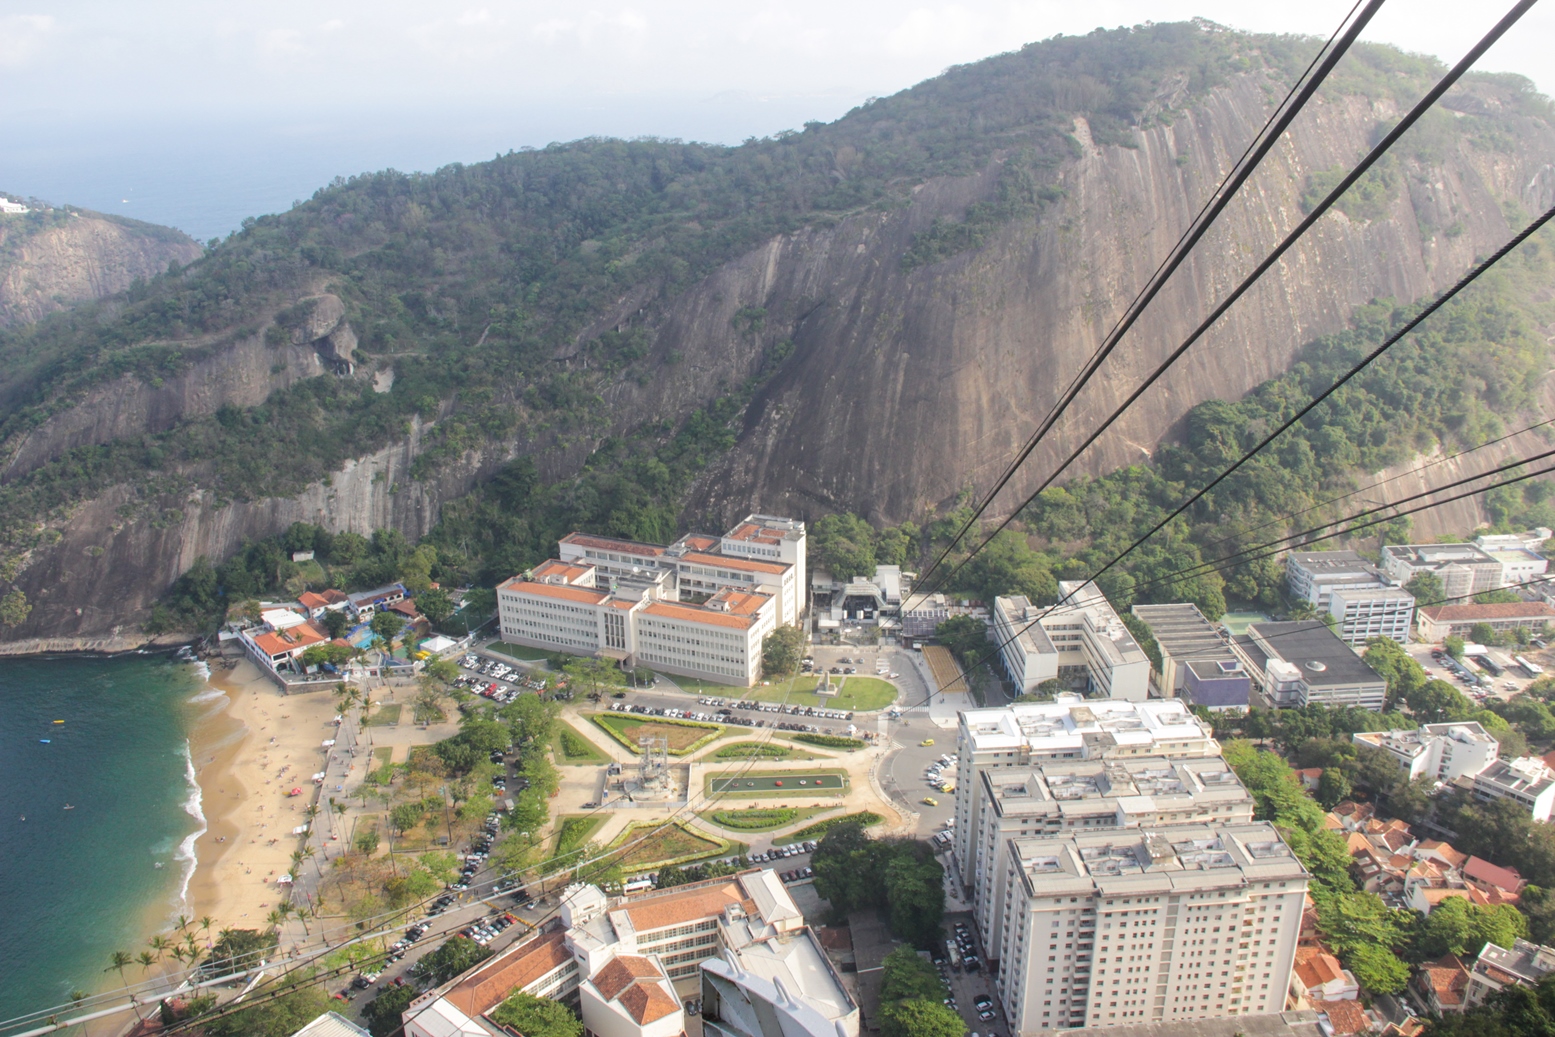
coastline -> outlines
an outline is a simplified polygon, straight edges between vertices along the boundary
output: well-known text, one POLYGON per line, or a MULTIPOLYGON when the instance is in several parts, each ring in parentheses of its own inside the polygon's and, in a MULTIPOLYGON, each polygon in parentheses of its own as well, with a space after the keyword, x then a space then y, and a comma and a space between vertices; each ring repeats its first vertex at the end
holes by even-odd
POLYGON ((202 945, 208 941, 198 919, 211 917, 210 940, 223 928, 262 929, 270 912, 288 897, 288 889, 273 880, 292 871, 291 854, 303 845, 303 838, 291 832, 306 821, 306 810, 316 795, 311 776, 323 768, 324 740, 333 737, 335 709, 331 695, 317 693, 287 697, 249 661, 244 658, 228 670, 219 662, 207 682, 212 696, 226 699, 224 706, 202 719, 191 733, 191 752, 205 823, 188 844, 195 860, 183 896, 202 945), (303 794, 293 797, 287 793, 301 787, 303 794))

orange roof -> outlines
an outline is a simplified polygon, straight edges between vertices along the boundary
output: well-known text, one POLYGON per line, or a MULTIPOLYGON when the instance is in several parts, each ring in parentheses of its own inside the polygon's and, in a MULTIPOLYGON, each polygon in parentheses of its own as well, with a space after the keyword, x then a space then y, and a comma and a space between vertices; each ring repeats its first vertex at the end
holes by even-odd
POLYGON ((397 612, 410 618, 418 617, 420 614, 416 608, 413 599, 402 599, 393 603, 388 606, 389 610, 397 612))
POLYGON ((689 552, 681 557, 681 561, 747 571, 781 574, 790 567, 785 564, 765 562, 733 556, 706 554, 698 552, 689 552))
POLYGON ((565 562, 555 559, 551 559, 541 563, 531 571, 529 578, 533 580, 540 580, 550 577, 557 577, 563 579, 566 583, 575 584, 592 570, 593 566, 583 566, 565 562))
POLYGON ((320 596, 323 597, 328 604, 339 604, 348 602, 349 598, 347 594, 342 591, 331 588, 321 592, 320 596))
POLYGON ((272 657, 285 653, 291 653, 329 640, 328 634, 310 623, 301 624, 279 632, 267 632, 256 636, 252 639, 259 650, 272 657))
POLYGON ((330 602, 321 595, 311 592, 304 592, 298 596, 299 603, 310 610, 327 606, 330 602))
POLYGON ((682 621, 741 629, 747 629, 755 622, 752 617, 736 615, 704 609, 696 606, 659 601, 655 601, 644 607, 644 614, 682 621))
POLYGON ((691 534, 682 538, 681 543, 695 551, 707 552, 718 546, 719 542, 718 538, 701 534, 691 534))
POLYGON ((1470 856, 1457 850, 1448 843, 1436 840, 1423 840, 1416 848, 1416 854, 1430 854, 1444 861, 1451 867, 1461 868, 1470 856))
POLYGON ((657 983, 637 982, 626 989, 619 997, 619 1003, 639 1025, 646 1025, 679 1011, 681 1006, 677 998, 671 996, 657 983))
POLYGON ((1435 906, 1447 899, 1454 897, 1462 897, 1479 906, 1485 906, 1489 903, 1484 893, 1474 887, 1470 886, 1462 888, 1433 887, 1421 890, 1421 895, 1429 905, 1435 906))
POLYGON ((562 584, 548 584, 514 578, 498 588, 510 592, 595 605, 600 604, 609 596, 608 592, 562 584))
POLYGON ((1347 1037, 1369 1031, 1372 1026, 1362 1006, 1355 1000, 1326 1001, 1316 1000, 1311 1003, 1314 1009, 1327 1015, 1337 1037, 1347 1037))
POLYGON ((647 958, 633 955, 619 954, 613 958, 596 973, 591 982, 605 1000, 615 1000, 626 988, 640 979, 658 979, 661 975, 657 967, 647 958))
POLYGON ((565 930, 557 929, 513 948, 489 962, 461 982, 446 994, 449 1001, 466 1015, 473 1018, 492 1009, 514 991, 534 982, 573 958, 565 945, 565 930))
POLYGON ((1423 964, 1422 970, 1439 1003, 1444 1006, 1462 1004, 1463 994, 1469 980, 1469 972, 1460 959, 1450 953, 1436 961, 1423 964))
POLYGON ((728 539, 747 541, 762 541, 770 543, 780 543, 784 537, 784 531, 771 528, 753 523, 743 523, 726 535, 728 539))
POLYGON ((1337 958, 1319 948, 1303 947, 1297 950, 1297 961, 1294 971, 1306 990, 1310 990, 1336 980, 1343 980, 1343 971, 1337 958))
POLYGON ((598 536, 574 532, 560 539, 561 543, 650 557, 659 557, 665 553, 666 548, 622 539, 598 536))
POLYGON ((703 604, 705 608, 742 615, 754 615, 772 599, 771 595, 758 592, 748 592, 725 588, 714 595, 703 604))
POLYGON ((631 899, 619 909, 627 915, 632 925, 639 933, 676 925, 713 918, 719 915, 731 904, 746 904, 746 899, 736 882, 731 879, 722 879, 670 889, 661 894, 648 894, 631 899))
POLYGON ((1420 608, 1417 612, 1436 622, 1467 622, 1523 619, 1555 619, 1555 607, 1543 602, 1516 602, 1512 603, 1447 605, 1420 608))
POLYGON ((1515 869, 1497 866, 1478 857, 1471 856, 1462 869, 1464 876, 1512 892, 1519 892, 1527 883, 1515 869))

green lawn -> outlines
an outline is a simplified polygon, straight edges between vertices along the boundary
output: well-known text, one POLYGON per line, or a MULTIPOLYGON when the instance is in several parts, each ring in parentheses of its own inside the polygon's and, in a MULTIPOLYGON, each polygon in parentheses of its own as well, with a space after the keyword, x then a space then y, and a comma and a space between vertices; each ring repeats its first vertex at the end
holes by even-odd
POLYGON ((771 742, 739 741, 724 745, 703 757, 703 762, 718 760, 745 760, 754 758, 760 760, 801 760, 823 758, 786 744, 771 742))
POLYGON ((805 827, 797 831, 773 840, 774 845, 781 845, 821 838, 830 828, 849 823, 858 823, 866 828, 879 824, 883 819, 880 815, 866 810, 857 813, 849 814, 827 819, 805 827))
POLYGON ((738 809, 726 809, 703 811, 699 815, 703 820, 717 827, 736 832, 749 833, 768 831, 801 821, 820 813, 836 808, 827 806, 809 807, 752 807, 738 809))
POLYGON ((705 794, 712 798, 779 798, 784 797, 845 796, 851 787, 847 771, 836 769, 817 769, 805 771, 776 771, 770 772, 734 770, 710 773, 705 776, 705 794))
POLYGON ((373 755, 375 768, 386 766, 390 764, 393 752, 393 747, 378 747, 373 750, 373 755))
POLYGON ((607 732, 626 748, 635 753, 641 753, 639 739, 645 737, 664 737, 670 755, 681 756, 695 752, 723 735, 726 729, 721 725, 670 718, 662 718, 625 713, 603 712, 588 715, 590 720, 607 732))
POLYGON ((737 844, 698 833, 679 823, 635 822, 610 843, 609 850, 624 846, 630 841, 633 845, 616 858, 617 864, 626 874, 672 863, 687 863, 709 857, 726 856, 736 849, 737 844))
POLYGON ((373 711, 368 721, 368 726, 391 726, 396 725, 400 722, 402 710, 402 704, 391 704, 378 707, 373 711))
POLYGON ((592 741, 564 722, 557 721, 556 736, 553 741, 558 762, 565 764, 601 764, 609 762, 609 757, 600 750, 592 741))
POLYGON ((493 642, 483 647, 492 651, 525 661, 546 661, 553 653, 542 649, 499 642, 493 642))
POLYGON ((844 711, 871 711, 886 708, 896 699, 897 689, 888 682, 874 677, 853 676, 843 678, 838 695, 832 696, 821 696, 814 693, 816 679, 812 677, 799 677, 794 680, 791 693, 789 682, 775 682, 770 686, 758 686, 749 690, 744 697, 750 700, 773 702, 784 702, 791 705, 828 708, 844 711))
POLYGON ((603 823, 605 819, 604 815, 594 814, 565 815, 560 818, 556 836, 555 855, 559 856, 582 846, 603 823))

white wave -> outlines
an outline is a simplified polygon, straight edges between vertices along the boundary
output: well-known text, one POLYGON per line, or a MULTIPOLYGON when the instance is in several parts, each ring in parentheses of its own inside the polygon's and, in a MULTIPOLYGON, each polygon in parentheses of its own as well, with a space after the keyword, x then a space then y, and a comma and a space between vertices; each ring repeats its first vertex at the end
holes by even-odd
POLYGON ((190 909, 188 898, 188 889, 198 864, 195 846, 197 839, 207 831, 207 819, 203 812, 203 796, 200 788, 189 742, 186 740, 183 750, 186 766, 186 778, 189 788, 189 793, 184 803, 184 809, 196 822, 197 828, 181 841, 173 859, 182 863, 182 872, 177 899, 179 913, 187 914, 190 909))
POLYGON ((209 681, 211 674, 211 670, 206 662, 198 659, 189 660, 195 668, 202 681, 209 681))
POLYGON ((191 704, 197 704, 219 700, 226 698, 226 693, 218 688, 212 687, 208 687, 186 700, 191 704))

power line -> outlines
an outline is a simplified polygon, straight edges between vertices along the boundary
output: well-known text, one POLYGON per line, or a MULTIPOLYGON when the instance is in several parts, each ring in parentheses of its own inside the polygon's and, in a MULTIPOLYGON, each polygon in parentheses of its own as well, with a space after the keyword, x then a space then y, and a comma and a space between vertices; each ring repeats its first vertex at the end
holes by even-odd
POLYGON ((1212 225, 1381 6, 1383 0, 1370 0, 1357 18, 1356 13, 1364 0, 1358 0, 1256 135, 1158 267, 1080 371, 1074 377, 994 485, 937 559, 925 571, 922 579, 926 582, 991 504, 1085 385, 1212 225))
MULTIPOLYGON (((1200 339, 1377 161, 1475 64, 1480 57, 1532 7, 1536 0, 1521 0, 1429 91, 1414 105, 1410 111, 1269 254, 1125 400, 1011 513, 939 582, 944 585, 1045 490, 1200 339)), ((933 593, 933 588, 925 587, 923 594, 933 593)))

